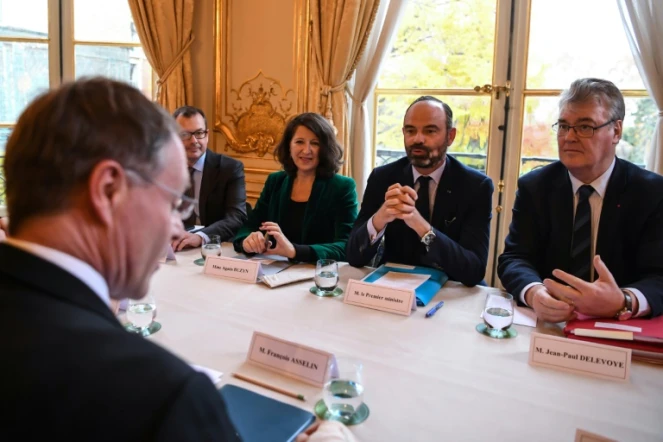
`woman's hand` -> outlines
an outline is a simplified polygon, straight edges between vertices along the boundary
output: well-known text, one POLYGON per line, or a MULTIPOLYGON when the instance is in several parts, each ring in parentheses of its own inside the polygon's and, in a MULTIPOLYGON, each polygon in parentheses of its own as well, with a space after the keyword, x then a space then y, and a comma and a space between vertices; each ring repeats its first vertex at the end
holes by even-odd
POLYGON ((292 259, 294 258, 296 252, 294 247, 290 241, 283 234, 278 224, 273 222, 265 222, 261 224, 260 230, 274 238, 276 242, 275 247, 267 249, 267 253, 283 256, 292 259))
POLYGON ((252 233, 246 237, 242 244, 242 247, 246 254, 247 253, 260 254, 265 252, 266 250, 265 238, 262 232, 258 231, 252 233))

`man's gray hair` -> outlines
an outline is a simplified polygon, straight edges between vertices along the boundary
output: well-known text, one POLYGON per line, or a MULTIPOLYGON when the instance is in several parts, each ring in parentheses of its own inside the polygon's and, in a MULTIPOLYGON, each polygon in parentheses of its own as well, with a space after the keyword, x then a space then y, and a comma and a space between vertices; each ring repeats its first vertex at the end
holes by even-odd
POLYGON ((562 92, 560 96, 559 107, 560 112, 570 103, 584 103, 593 100, 607 109, 610 115, 610 120, 623 120, 625 116, 625 106, 624 99, 619 89, 611 81, 594 78, 583 78, 574 81, 568 89, 562 92))

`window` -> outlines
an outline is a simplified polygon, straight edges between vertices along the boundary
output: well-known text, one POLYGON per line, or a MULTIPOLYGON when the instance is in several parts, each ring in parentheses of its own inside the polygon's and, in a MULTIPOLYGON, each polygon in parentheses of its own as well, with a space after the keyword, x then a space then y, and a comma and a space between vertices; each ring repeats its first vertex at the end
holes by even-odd
MULTIPOLYGON (((141 48, 127 1, 123 0, 109 0, 102 2, 83 0, 0 0, 0 90, 2 98, 0 102, 0 167, 3 162, 6 143, 12 128, 20 114, 29 102, 41 93, 63 82, 84 76, 103 75, 133 84, 151 98, 154 90, 153 72, 141 48)), ((4 206, 4 178, 0 168, 0 207, 4 206)))

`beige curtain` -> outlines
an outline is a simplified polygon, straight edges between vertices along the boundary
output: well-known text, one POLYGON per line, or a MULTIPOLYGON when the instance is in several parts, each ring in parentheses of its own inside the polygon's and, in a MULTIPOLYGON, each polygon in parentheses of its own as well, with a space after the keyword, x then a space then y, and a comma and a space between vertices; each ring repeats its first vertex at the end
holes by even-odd
POLYGON ((308 109, 319 112, 331 121, 337 130, 337 138, 343 144, 345 163, 341 172, 347 176, 351 170, 348 122, 347 82, 351 77, 366 45, 380 1, 376 0, 310 0, 310 10, 311 54, 308 75, 309 88, 308 109))
POLYGON ((194 4, 194 0, 129 0, 129 5, 143 49, 150 64, 159 78, 157 85, 157 102, 171 113, 178 107, 190 103, 193 96, 191 62, 189 48, 194 38, 192 31, 194 4))
POLYGON ((391 49, 392 41, 398 27, 399 20, 402 15, 408 0, 382 0, 364 53, 357 66, 354 82, 353 94, 354 98, 352 107, 350 141, 352 148, 352 162, 351 177, 356 181, 358 197, 362 199, 367 179, 373 167, 372 163, 374 142, 373 135, 373 119, 376 111, 370 112, 368 105, 372 105, 372 99, 381 64, 391 49))

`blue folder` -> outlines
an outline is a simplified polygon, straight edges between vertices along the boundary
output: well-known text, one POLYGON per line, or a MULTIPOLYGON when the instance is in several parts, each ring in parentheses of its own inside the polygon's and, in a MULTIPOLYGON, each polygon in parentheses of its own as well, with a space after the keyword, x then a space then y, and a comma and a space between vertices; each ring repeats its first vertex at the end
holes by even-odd
POLYGON ((226 403, 229 416, 243 442, 289 442, 294 440, 297 435, 303 431, 315 421, 315 416, 307 411, 259 394, 237 386, 228 384, 223 386, 219 391, 226 403))
POLYGON ((421 266, 411 266, 391 265, 388 263, 380 266, 373 272, 364 278, 364 281, 371 283, 376 281, 388 272, 406 273, 413 274, 423 274, 430 275, 429 279, 415 289, 415 293, 417 306, 426 306, 435 295, 449 279, 448 275, 444 271, 421 266))

